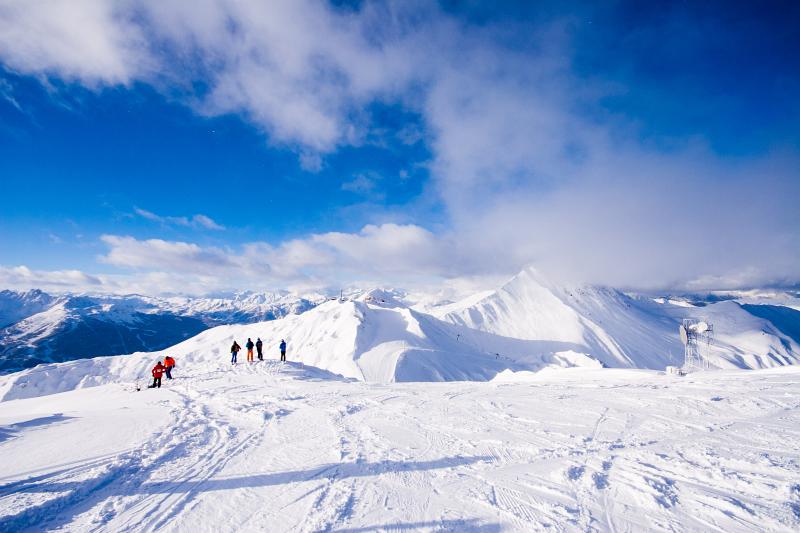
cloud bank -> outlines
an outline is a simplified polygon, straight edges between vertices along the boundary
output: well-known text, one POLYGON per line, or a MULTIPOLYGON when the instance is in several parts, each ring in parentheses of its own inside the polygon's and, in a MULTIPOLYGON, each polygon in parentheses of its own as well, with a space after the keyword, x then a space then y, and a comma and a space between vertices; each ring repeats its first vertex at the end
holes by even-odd
MULTIPOLYGON (((317 283, 355 279, 410 280, 508 273, 530 263, 566 280, 634 287, 726 287, 800 281, 800 218, 795 203, 800 196, 800 159, 795 148, 784 146, 754 157, 728 158, 717 155, 703 138, 678 139, 667 147, 641 140, 635 117, 602 113, 601 99, 627 87, 578 74, 572 65, 574 21, 559 19, 519 26, 470 23, 423 2, 368 2, 355 9, 302 0, 270 2, 203 0, 198 2, 53 0, 0 4, 0 61, 19 73, 60 80, 100 91, 103 87, 146 83, 204 115, 238 114, 263 130, 269 142, 295 151, 304 169, 319 169, 326 156, 340 148, 366 143, 372 126, 368 107, 376 103, 399 105, 419 116, 432 154, 430 188, 448 218, 445 226, 429 230, 417 224, 368 226, 356 233, 323 233, 281 243, 252 243, 238 249, 203 247, 198 244, 108 235, 101 238, 109 250, 100 261, 118 268, 169 275, 188 274, 216 286, 234 282, 317 283)), ((139 215, 161 223, 222 229, 209 217, 164 217, 139 209, 139 215)), ((377 179, 343 181, 342 188, 380 198, 377 179)))

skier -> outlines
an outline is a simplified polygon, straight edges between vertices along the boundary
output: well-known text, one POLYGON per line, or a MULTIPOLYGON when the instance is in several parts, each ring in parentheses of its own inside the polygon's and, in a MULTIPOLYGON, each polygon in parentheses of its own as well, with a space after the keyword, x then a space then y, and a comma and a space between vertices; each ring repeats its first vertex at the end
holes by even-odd
POLYGON ((282 339, 280 345, 281 361, 286 361, 286 343, 284 339, 282 339))
POLYGON ((254 344, 250 338, 249 337, 246 344, 247 352, 247 361, 249 362, 253 362, 253 350, 254 344))
POLYGON ((166 356, 163 365, 165 369, 165 372, 167 379, 172 380, 171 372, 175 365, 175 359, 170 356, 166 356))
POLYGON ((263 352, 262 354, 263 343, 261 339, 257 337, 257 340, 255 344, 257 351, 258 359, 263 362, 263 352))
POLYGON ((231 364, 236 364, 237 360, 237 355, 241 348, 235 340, 234 340, 233 344, 231 347, 231 364))
POLYGON ((151 373, 154 379, 152 385, 148 386, 148 388, 152 388, 161 387, 161 379, 165 369, 160 360, 156 364, 154 368, 152 369, 151 373))

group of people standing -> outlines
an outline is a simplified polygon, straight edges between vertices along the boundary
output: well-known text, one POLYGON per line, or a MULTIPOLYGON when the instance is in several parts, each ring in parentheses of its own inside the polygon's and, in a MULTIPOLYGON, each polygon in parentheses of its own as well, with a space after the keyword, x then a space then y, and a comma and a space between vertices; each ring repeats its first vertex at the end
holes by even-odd
MULTIPOLYGON (((148 388, 160 388, 162 378, 165 374, 168 379, 172 379, 171 373, 175 366, 175 359, 170 356, 166 356, 163 361, 158 360, 156 364, 151 371, 153 382, 148 388)), ((259 361, 263 361, 263 342, 259 337, 254 344, 249 337, 245 346, 247 350, 247 362, 254 362, 254 356, 253 349, 257 349, 257 356, 259 361)), ((231 349, 231 364, 237 364, 237 356, 241 348, 234 339, 231 349)), ((280 356, 280 361, 286 361, 286 350, 287 346, 286 342, 283 338, 279 344, 280 356)))
MULTIPOLYGON (((259 361, 263 361, 263 342, 259 337, 255 343, 249 337, 245 346, 247 350, 247 362, 253 362, 254 360, 253 348, 257 349, 257 356, 259 361)), ((231 354, 231 364, 236 364, 239 351, 243 348, 234 340, 230 350, 231 354)), ((284 339, 282 339, 279 346, 280 352, 280 361, 286 361, 286 343, 284 339)))
POLYGON ((175 359, 169 355, 164 358, 163 364, 159 359, 151 372, 153 379, 153 383, 147 388, 160 388, 162 376, 166 374, 167 379, 172 379, 171 373, 175 366, 175 359))

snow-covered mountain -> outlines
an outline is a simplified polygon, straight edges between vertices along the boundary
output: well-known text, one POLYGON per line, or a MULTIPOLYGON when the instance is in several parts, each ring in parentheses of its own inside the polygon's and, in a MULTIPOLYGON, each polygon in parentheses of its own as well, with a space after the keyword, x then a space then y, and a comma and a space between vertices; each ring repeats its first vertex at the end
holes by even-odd
MULTIPOLYGON (((487 380, 506 369, 535 371, 548 366, 597 366, 658 369, 683 363, 683 348, 676 331, 682 318, 694 318, 714 324, 714 338, 702 351, 714 368, 766 368, 800 362, 800 300, 794 292, 747 292, 719 295, 661 296, 629 294, 608 287, 567 287, 554 284, 529 267, 496 290, 482 292, 458 302, 433 307, 418 305, 401 289, 382 289, 350 293, 349 299, 326 301, 324 294, 303 298, 287 293, 242 293, 202 299, 174 298, 65 296, 53 299, 46 308, 0 330, 2 368, 15 369, 40 363, 103 355, 161 350, 180 342, 170 350, 176 356, 224 361, 231 341, 260 337, 271 346, 285 337, 296 360, 354 379, 382 382, 409 381, 487 380)), ((44 293, 31 293, 30 309, 48 305, 44 293)), ((129 379, 140 371, 125 367, 114 379, 129 379)))
POLYGON ((45 362, 58 362, 87 357, 161 349, 191 337, 206 329, 220 324, 261 322, 308 310, 324 299, 321 295, 300 296, 286 292, 266 293, 242 292, 208 298, 157 298, 135 295, 118 296, 74 295, 54 296, 35 290, 26 292, 4 291, 0 293, 0 371, 16 370, 45 362))
POLYGON ((606 287, 567 287, 554 285, 533 269, 527 268, 502 287, 435 310, 435 314, 447 322, 507 337, 565 343, 575 351, 588 354, 607 366, 662 369, 667 365, 680 365, 683 360, 683 347, 676 333, 681 318, 701 319, 714 325, 714 338, 704 351, 713 366, 719 368, 763 368, 797 363, 800 359, 800 310, 800 300, 789 293, 761 293, 757 298, 751 293, 745 303, 738 302, 735 294, 693 302, 685 298, 657 298, 641 295, 631 295, 606 287))
POLYGON ((43 311, 52 305, 56 298, 39 290, 17 291, 4 290, 0 292, 0 328, 3 328, 27 317, 43 311))
MULTIPOLYGON (((714 368, 766 368, 800 363, 799 311, 789 306, 748 303, 725 299, 698 306, 681 299, 631 295, 609 288, 589 287, 566 288, 553 285, 529 268, 495 291, 482 293, 462 302, 442 306, 429 313, 408 306, 401 290, 373 290, 350 300, 328 300, 301 314, 289 314, 277 320, 219 326, 208 329, 166 350, 185 365, 229 366, 229 348, 234 340, 243 346, 248 338, 264 340, 268 356, 274 356, 281 338, 289 343, 289 358, 349 378, 371 382, 490 380, 505 371, 536 371, 549 367, 609 367, 659 369, 683 363, 683 349, 676 331, 682 317, 700 318, 714 324, 715 336, 704 352, 714 368)), ((0 392, 0 399, 41 394, 40 386, 53 393, 106 382, 131 382, 146 375, 154 360, 162 356, 164 351, 72 362, 58 367, 56 384, 52 383, 49 365, 19 373, 0 392)), ((64 313, 62 304, 48 311, 53 314, 64 313)), ((216 304, 204 303, 204 313, 217 308, 216 304)), ((113 308, 102 311, 106 317, 114 313, 113 308)), ((274 305, 273 299, 261 304, 274 305)))

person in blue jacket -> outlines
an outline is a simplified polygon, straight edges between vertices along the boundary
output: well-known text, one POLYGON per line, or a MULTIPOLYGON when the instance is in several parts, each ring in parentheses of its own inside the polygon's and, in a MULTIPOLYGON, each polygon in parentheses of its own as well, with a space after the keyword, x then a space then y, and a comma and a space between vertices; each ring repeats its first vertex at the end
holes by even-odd
POLYGON ((286 361, 286 344, 285 340, 282 339, 280 345, 281 361, 286 361))

